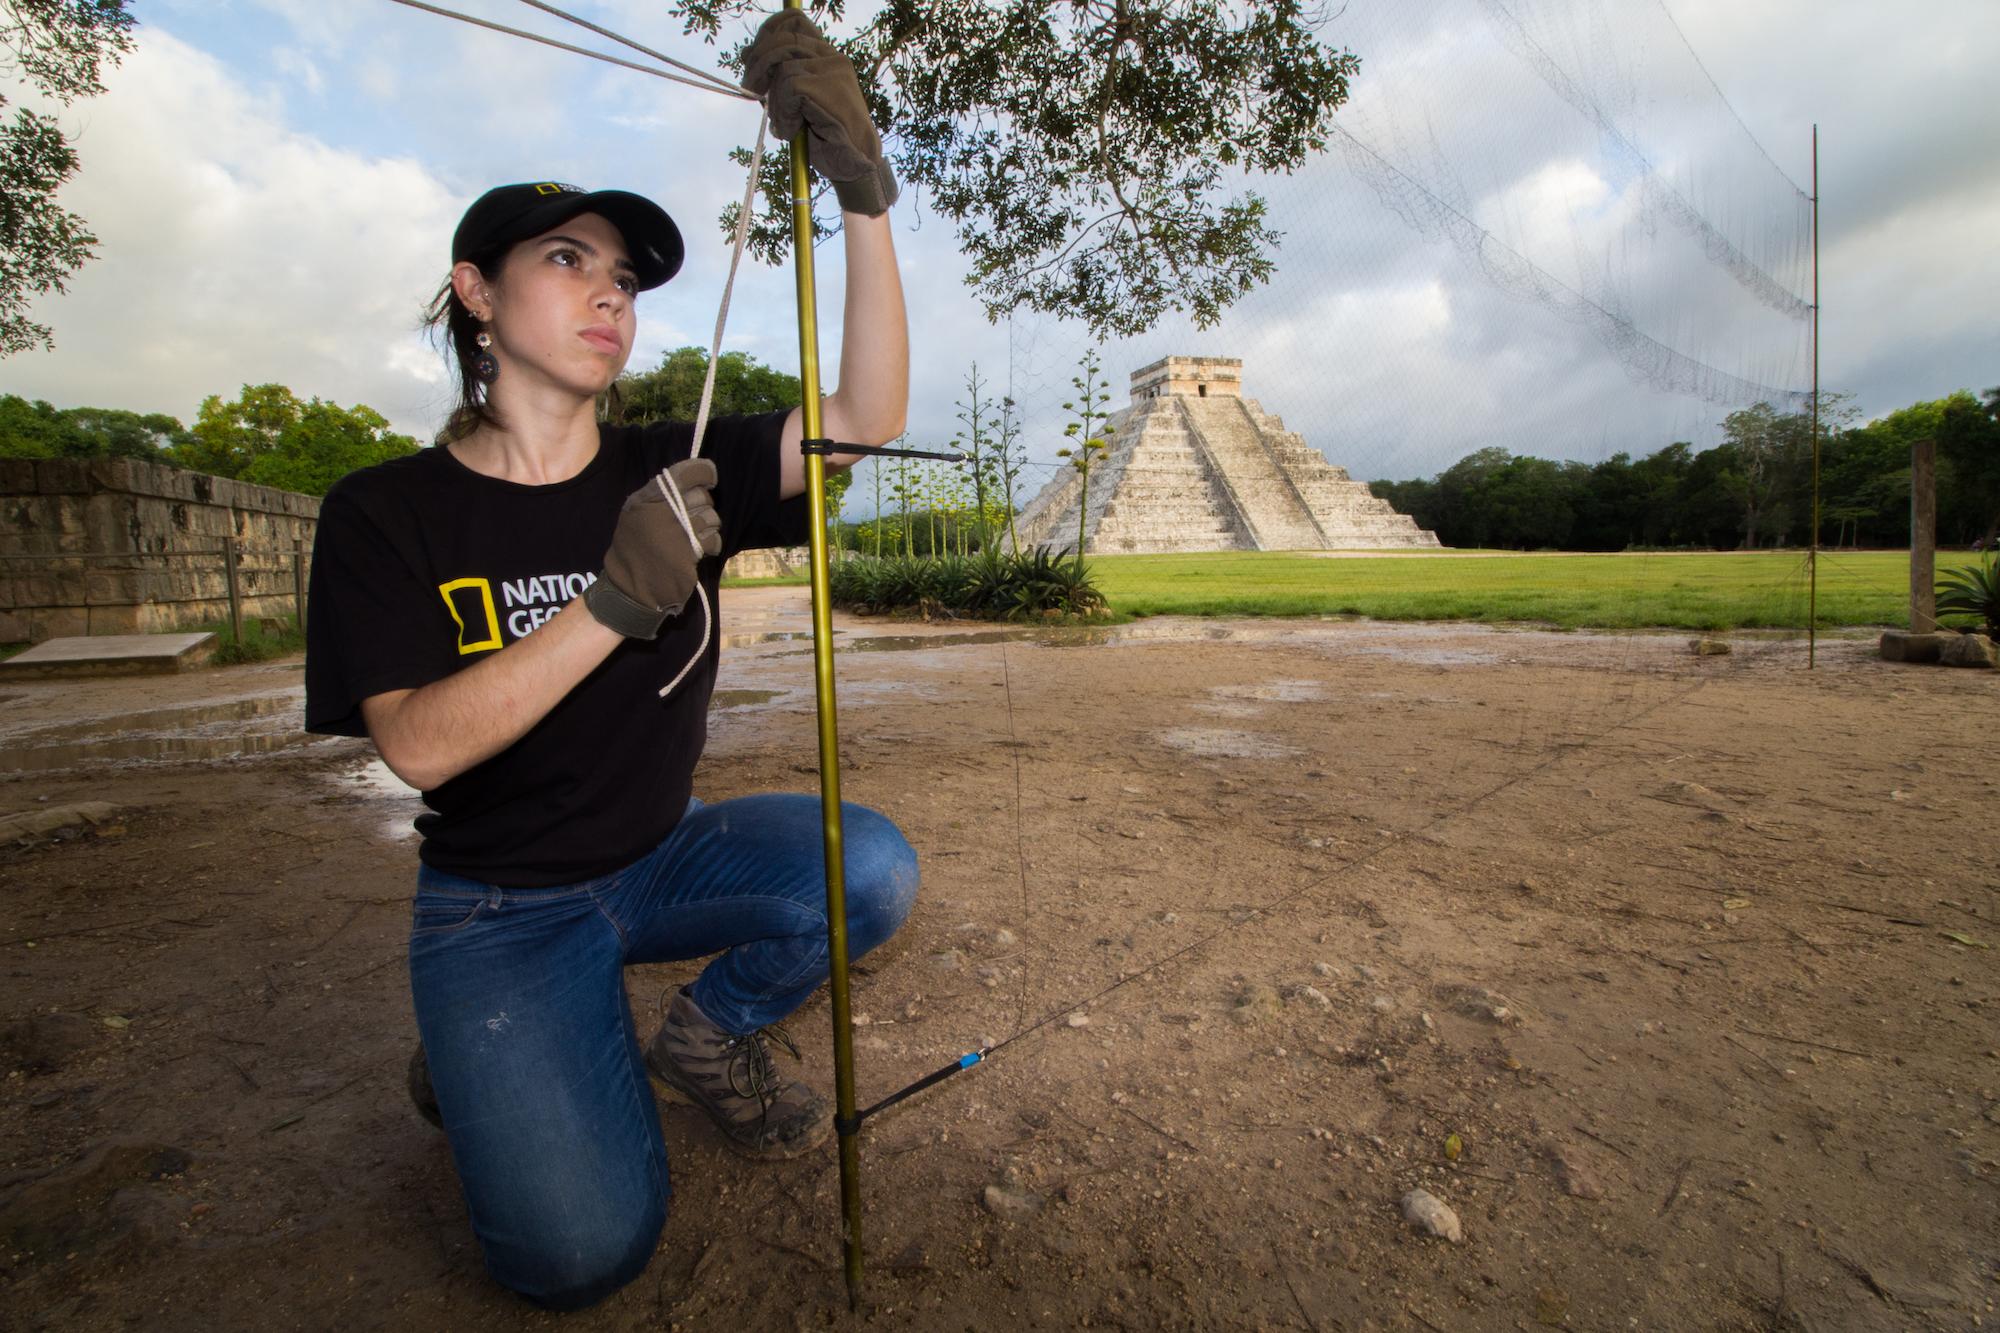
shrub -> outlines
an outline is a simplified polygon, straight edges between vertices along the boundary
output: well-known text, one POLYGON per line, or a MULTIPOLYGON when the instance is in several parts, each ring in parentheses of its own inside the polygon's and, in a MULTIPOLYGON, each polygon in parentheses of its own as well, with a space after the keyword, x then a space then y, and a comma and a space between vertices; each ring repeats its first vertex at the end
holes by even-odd
POLYGON ((917 609, 930 603, 960 615, 993 619, 1016 619, 1055 613, 1065 615, 1099 615, 1107 605, 1083 561, 1044 546, 1027 553, 1010 554, 994 551, 929 559, 902 557, 863 557, 846 559, 831 570, 830 591, 835 606, 870 613, 917 609))
POLYGON ((1937 578, 1935 610, 1938 616, 1957 613, 1983 619, 1986 633, 2000 642, 2000 553, 1989 553, 1980 564, 1949 570, 1937 578))

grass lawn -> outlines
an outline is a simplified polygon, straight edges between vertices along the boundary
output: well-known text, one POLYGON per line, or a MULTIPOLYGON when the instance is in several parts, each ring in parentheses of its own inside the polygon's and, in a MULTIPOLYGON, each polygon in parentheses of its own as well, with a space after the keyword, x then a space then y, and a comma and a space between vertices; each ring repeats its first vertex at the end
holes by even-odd
MULTIPOLYGON (((1120 615, 1295 616, 1352 614, 1392 620, 1533 621, 1565 627, 1727 629, 1753 627, 1805 627, 1808 602, 1805 553, 1798 551, 1745 553, 1538 554, 1443 552, 1414 555, 1326 558, 1296 553, 1227 552, 1190 555, 1099 556, 1089 560, 1098 584, 1120 615)), ((1820 626, 1907 624, 1908 555, 1897 552, 1821 553, 1817 612, 1820 626)), ((1939 570, 1976 561, 1969 553, 1939 554, 1939 570)))

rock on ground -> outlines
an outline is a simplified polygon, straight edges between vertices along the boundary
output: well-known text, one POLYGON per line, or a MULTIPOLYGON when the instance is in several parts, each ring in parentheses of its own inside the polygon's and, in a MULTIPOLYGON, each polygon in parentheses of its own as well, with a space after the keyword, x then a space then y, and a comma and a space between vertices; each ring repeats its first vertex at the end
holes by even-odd
POLYGON ((1604 1198, 1606 1192, 1599 1176, 1577 1149, 1571 1145, 1557 1143, 1547 1146, 1546 1155, 1554 1170, 1558 1182, 1569 1196, 1587 1200, 1599 1200, 1604 1198))
POLYGON ((1980 668, 2000 668, 2000 652, 1992 640, 1981 634, 1952 635, 1941 649, 1938 660, 1948 666, 1980 668))
POLYGON ((1439 1198, 1426 1190, 1419 1188, 1406 1193, 1401 1200, 1401 1209, 1406 1222, 1429 1235, 1441 1238, 1455 1244, 1463 1242, 1462 1224, 1457 1214, 1439 1198))
POLYGON ((1024 1222, 1038 1215, 1045 1207, 1045 1200, 1034 1192, 1014 1186, 1002 1185, 988 1185, 983 1192, 982 1205, 989 1214, 1007 1221, 1024 1222))
POLYGON ((1940 653, 1947 640, 1960 636, 1942 632, 1915 632, 1891 629, 1880 636, 1879 651, 1881 658, 1886 661, 1912 663, 1933 662, 1939 660, 1940 653))

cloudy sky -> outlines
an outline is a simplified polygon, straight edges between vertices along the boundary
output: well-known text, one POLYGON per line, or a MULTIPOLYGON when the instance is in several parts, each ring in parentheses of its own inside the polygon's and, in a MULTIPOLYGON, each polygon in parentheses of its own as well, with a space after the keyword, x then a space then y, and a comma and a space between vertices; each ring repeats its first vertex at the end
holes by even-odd
MULTIPOLYGON (((1720 416, 1756 395, 1807 387, 1805 325, 1703 256, 1701 224, 1793 296, 1806 296, 1800 219, 1813 122, 1822 132, 1822 380, 1872 415, 1954 390, 2000 384, 1999 106, 1986 85, 2000 48, 2000 7, 1987 0, 1942 0, 1901 11, 1886 41, 1879 6, 1832 0, 1353 0, 1322 32, 1365 60, 1336 150, 1262 189, 1285 236, 1277 277, 1211 331, 1172 325, 1102 352, 1115 378, 1168 351, 1243 356, 1247 390, 1358 477, 1426 475, 1482 445, 1587 460, 1685 438, 1712 443, 1720 416), (1570 102, 1552 92, 1550 71, 1571 80, 1570 102)), ((138 48, 109 76, 110 92, 66 111, 84 166, 63 197, 101 236, 100 257, 35 314, 56 329, 57 349, 0 360, 0 393, 192 416, 202 397, 272 380, 341 404, 366 403, 425 438, 449 406, 442 364, 417 332, 418 311, 444 274, 450 230, 466 203, 494 182, 550 178, 645 191, 673 211, 692 242, 683 277, 643 300, 636 367, 709 334, 727 255, 712 220, 743 183, 725 152, 755 132, 752 108, 371 0, 138 0, 138 48)), ((1035 456, 1050 457, 1083 333, 1045 316, 992 326, 966 291, 950 227, 910 198, 895 212, 917 350, 912 436, 944 440, 970 363, 1024 402, 1035 456)), ((747 267, 726 343, 788 370, 797 361, 787 272, 747 267)), ((656 2, 577 0, 581 12, 651 44, 706 61, 656 2)), ((449 0, 454 7, 568 38, 578 33, 508 0, 449 0)), ((822 299, 832 306, 841 276, 837 243, 821 254, 822 299)))

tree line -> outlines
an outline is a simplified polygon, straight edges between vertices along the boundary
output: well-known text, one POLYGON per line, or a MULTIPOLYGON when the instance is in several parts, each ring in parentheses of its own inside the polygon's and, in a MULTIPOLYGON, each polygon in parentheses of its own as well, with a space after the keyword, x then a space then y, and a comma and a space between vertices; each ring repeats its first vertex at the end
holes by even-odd
MULTIPOLYGON (((170 415, 89 406, 65 408, 11 394, 0 395, 0 458, 130 458, 321 497, 348 472, 416 451, 419 441, 393 430, 382 415, 366 405, 347 407, 318 398, 302 399, 285 385, 245 385, 233 401, 214 394, 202 402, 191 427, 170 415)), ((694 416, 706 363, 704 350, 688 346, 668 354, 654 370, 624 375, 600 404, 600 416, 609 421, 689 420, 694 416)), ((719 357, 713 414, 754 413, 797 405, 799 380, 734 351, 719 357)))
POLYGON ((392 430, 384 417, 364 405, 347 408, 316 398, 304 401, 283 385, 245 386, 234 401, 213 395, 203 401, 191 428, 170 415, 93 407, 61 408, 15 395, 0 396, 0 458, 128 458, 318 496, 350 471, 415 451, 417 440, 392 430))
MULTIPOLYGON (((1371 491, 1437 534, 1444 546, 1613 551, 1635 548, 1756 549, 1810 543, 1813 507, 1811 413, 1783 413, 1762 402, 1725 418, 1723 443, 1704 451, 1679 441, 1638 459, 1622 451, 1596 464, 1551 461, 1494 447, 1477 450, 1430 479, 1370 481, 1371 491)), ((1824 545, 1903 548, 1909 541, 1911 445, 1928 437, 1936 447, 1937 537, 1945 545, 1992 544, 2000 531, 2000 387, 1976 396, 1967 390, 1909 406, 1861 426, 1845 394, 1821 396, 1820 541, 1824 545)))

